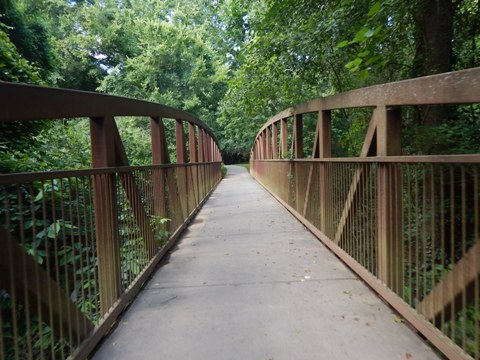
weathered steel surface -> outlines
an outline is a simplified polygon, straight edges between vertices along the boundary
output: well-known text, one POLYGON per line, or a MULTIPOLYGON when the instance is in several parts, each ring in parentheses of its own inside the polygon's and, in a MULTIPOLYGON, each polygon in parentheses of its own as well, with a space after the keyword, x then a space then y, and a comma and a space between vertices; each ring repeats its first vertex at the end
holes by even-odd
POLYGON ((402 126, 401 107, 414 105, 471 104, 480 103, 480 67, 466 70, 368 87, 313 100, 285 110, 269 119, 259 131, 252 148, 250 166, 251 174, 300 218, 312 231, 331 242, 330 246, 338 254, 346 253, 349 264, 363 277, 365 272, 378 281, 374 288, 381 294, 385 294, 393 306, 406 315, 409 321, 450 358, 480 357, 480 325, 472 314, 480 312, 480 279, 478 275, 479 262, 474 247, 478 246, 479 218, 479 154, 427 156, 402 156, 401 132, 402 126), (373 112, 359 158, 331 158, 331 109, 373 108, 373 112), (302 114, 318 112, 311 159, 303 159, 302 114), (282 159, 272 159, 269 155, 268 129, 279 125, 281 129, 282 159), (398 294, 398 298, 391 297, 389 291, 398 294))
POLYGON ((171 119, 181 119, 195 124, 201 127, 216 140, 215 134, 199 119, 187 112, 156 103, 122 97, 82 91, 44 87, 40 86, 0 82, 0 121, 29 120, 87 117, 92 118, 122 116, 134 116, 161 117, 171 119), (55 106, 51 105, 54 98, 55 106))
MULTIPOLYGON (((37 173, 0 175, 0 190, 6 201, 1 204, 2 219, 10 230, 20 232, 18 251, 29 251, 26 242, 36 238, 32 251, 46 258, 47 274, 43 274, 39 266, 28 265, 34 274, 20 271, 10 265, 2 278, 11 290, 20 287, 17 293, 26 294, 25 312, 27 328, 26 340, 29 345, 25 357, 33 358, 32 344, 46 336, 43 326, 33 328, 30 323, 36 321, 34 308, 44 307, 49 319, 39 317, 56 332, 60 329, 59 339, 52 339, 49 350, 53 356, 84 358, 111 326, 120 312, 137 292, 156 264, 202 204, 205 198, 221 178, 221 155, 216 137, 205 124, 188 113, 157 104, 99 94, 0 82, 0 121, 90 117, 90 127, 93 169, 37 173), (152 165, 129 167, 129 162, 114 117, 127 115, 151 117, 152 153, 152 165), (174 118, 176 124, 177 164, 170 164, 163 118, 174 118), (53 277, 64 287, 75 303, 55 302, 45 298, 42 288, 45 284, 57 295, 53 277), (187 164, 186 141, 183 128, 187 121, 189 126, 188 141, 190 160, 187 164), (99 324, 91 332, 93 325, 85 321, 80 309, 99 324), (14 286, 10 284, 14 270, 22 276, 23 283, 16 281, 14 286), (54 245, 48 245, 51 237, 54 245), (9 194, 13 189, 18 194, 9 194), (32 228, 26 235, 24 230, 32 228)), ((4 342, 18 343, 17 302, 0 314, 0 324, 4 313, 13 319, 13 337, 0 331, 0 354, 4 354, 4 342)), ((15 357, 24 357, 22 350, 17 345, 13 351, 15 357)), ((27 263, 28 256, 15 255, 27 263)), ((17 295, 18 305, 23 298, 17 295)), ((42 348, 40 357, 46 356, 42 348)))
POLYGON ((480 90, 480 67, 454 72, 423 77, 358 89, 343 93, 316 99, 292 107, 283 111, 269 119, 259 131, 258 135, 267 127, 274 123, 297 114, 302 114, 328 110, 351 108, 386 106, 398 106, 440 104, 462 104, 477 103, 480 90))

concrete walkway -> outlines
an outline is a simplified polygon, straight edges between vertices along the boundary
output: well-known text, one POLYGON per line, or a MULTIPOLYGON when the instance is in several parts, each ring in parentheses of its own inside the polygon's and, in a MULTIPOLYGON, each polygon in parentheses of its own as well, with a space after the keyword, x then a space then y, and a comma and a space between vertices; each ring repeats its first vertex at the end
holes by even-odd
POLYGON ((239 359, 243 360, 320 359, 437 359, 436 355, 361 281, 350 271, 273 198, 240 167, 229 167, 227 176, 219 185, 175 248, 119 322, 118 326, 104 342, 94 357, 95 360, 108 359, 239 359))

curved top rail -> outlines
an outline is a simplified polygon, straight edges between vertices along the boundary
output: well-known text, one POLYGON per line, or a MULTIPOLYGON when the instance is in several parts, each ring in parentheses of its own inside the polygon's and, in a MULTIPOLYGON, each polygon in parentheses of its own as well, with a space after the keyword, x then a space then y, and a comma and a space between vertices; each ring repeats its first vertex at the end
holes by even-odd
POLYGON ((293 106, 277 114, 268 120, 258 132, 256 138, 268 127, 282 119, 296 115, 327 110, 368 107, 391 106, 431 105, 440 104, 467 104, 480 102, 480 67, 469 69, 389 83, 371 86, 316 99, 293 106))
POLYGON ((60 118, 119 116, 140 116, 159 117, 182 120, 198 125, 208 132, 213 139, 218 142, 213 132, 204 122, 187 112, 164 105, 146 101, 91 92, 13 83, 0 81, 0 121, 21 121, 60 118))

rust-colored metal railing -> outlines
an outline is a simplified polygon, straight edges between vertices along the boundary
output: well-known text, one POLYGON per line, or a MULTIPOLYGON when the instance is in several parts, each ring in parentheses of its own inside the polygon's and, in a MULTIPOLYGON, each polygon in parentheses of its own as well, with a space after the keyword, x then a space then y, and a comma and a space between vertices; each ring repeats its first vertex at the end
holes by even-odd
POLYGON ((479 211, 480 155, 401 156, 401 108, 405 106, 443 104, 480 104, 480 67, 467 70, 375 86, 314 100, 288 109, 269 120, 258 133, 251 153, 250 164, 251 174, 320 239, 327 246, 343 260, 436 347, 451 359, 480 358, 480 266, 479 211), (360 157, 356 158, 332 158, 332 110, 370 107, 373 111, 360 157), (304 158, 304 116, 308 113, 318 114, 311 158, 304 158))
POLYGON ((48 359, 85 358, 108 331, 120 313, 138 292, 161 258, 173 244, 221 178, 221 156, 216 138, 206 125, 188 113, 161 105, 135 100, 92 93, 38 87, 0 82, 0 121, 28 121, 36 119, 48 119, 89 117, 93 168, 84 170, 7 174, 0 175, 0 303, 0 359, 48 359), (130 166, 113 116, 150 116, 153 166, 130 166), (170 164, 163 119, 174 119, 177 164, 170 164), (188 139, 185 135, 184 124, 188 124, 188 139))

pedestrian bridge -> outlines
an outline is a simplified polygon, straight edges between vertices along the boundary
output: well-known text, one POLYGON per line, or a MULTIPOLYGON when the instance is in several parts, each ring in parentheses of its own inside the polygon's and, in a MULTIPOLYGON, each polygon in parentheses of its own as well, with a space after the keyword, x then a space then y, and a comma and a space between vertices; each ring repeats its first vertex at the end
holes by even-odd
POLYGON ((0 83, 0 122, 88 117, 90 122, 92 169, 0 175, 0 222, 1 272, 0 359, 88 358, 251 359, 431 359, 443 356, 453 359, 480 359, 480 333, 479 154, 402 156, 401 125, 411 108, 428 110, 434 106, 467 104, 474 114, 480 102, 480 67, 462 71, 374 86, 307 102, 283 111, 267 121, 256 136, 250 158, 250 174, 243 167, 231 166, 222 180, 221 154, 215 134, 200 120, 180 110, 136 100, 89 93, 14 84, 0 83), (354 111, 370 119, 360 157, 332 158, 332 129, 339 111, 354 111), (131 167, 114 118, 139 115, 151 123, 152 165, 131 167))

